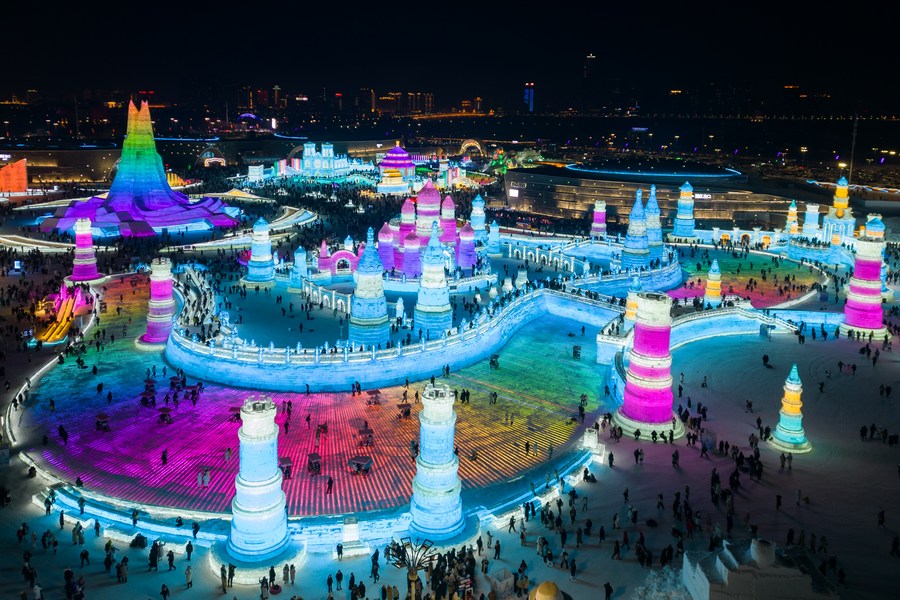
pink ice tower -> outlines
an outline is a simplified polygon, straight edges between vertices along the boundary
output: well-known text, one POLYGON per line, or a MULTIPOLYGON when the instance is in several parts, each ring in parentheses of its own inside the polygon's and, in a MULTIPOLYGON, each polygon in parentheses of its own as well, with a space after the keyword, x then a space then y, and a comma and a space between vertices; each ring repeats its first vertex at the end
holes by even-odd
POLYGON ((146 347, 163 346, 167 341, 172 328, 173 317, 175 312, 175 303, 173 292, 172 265, 168 258, 158 258, 153 260, 151 264, 149 308, 148 312, 146 333, 138 338, 138 347, 146 347))
POLYGON ((440 229, 441 227, 440 240, 443 243, 455 243, 457 233, 456 228, 455 205, 451 197, 448 194, 441 205, 441 210, 440 229))
POLYGON ((399 228, 399 242, 402 244, 410 232, 416 232, 416 206, 411 198, 407 198, 404 202, 401 209, 401 218, 399 228))
POLYGON ((74 224, 75 236, 75 255, 72 275, 66 279, 70 283, 99 283, 106 278, 98 272, 96 258, 94 250, 90 218, 78 218, 74 224))
POLYGON ((844 310, 845 320, 840 329, 846 334, 849 330, 862 332, 867 335, 872 332, 877 336, 882 336, 886 330, 883 324, 881 269, 885 246, 884 237, 884 224, 880 219, 874 218, 866 223, 865 235, 855 241, 855 257, 853 274, 849 282, 849 289, 844 310))
POLYGON ((457 265, 464 270, 474 269, 477 263, 477 257, 475 247, 475 232, 469 223, 465 223, 459 232, 459 241, 458 248, 457 265))
POLYGON ((418 193, 416 201, 416 232, 421 242, 425 244, 430 237, 432 228, 432 222, 440 221, 441 217, 441 202, 440 193, 434 186, 429 178, 418 193))
POLYGON ((593 220, 590 234, 592 238, 601 239, 605 239, 607 233, 606 216, 606 202, 603 200, 596 200, 594 204, 593 220))
POLYGON ((420 253, 421 245, 419 239, 414 232, 410 232, 403 241, 402 266, 403 273, 408 278, 418 278, 422 272, 422 266, 420 253))
POLYGON ((637 306, 632 344, 625 378, 624 401, 614 417, 616 423, 629 433, 640 430, 644 439, 648 438, 653 430, 663 433, 673 428, 676 438, 684 434, 680 419, 673 418, 673 396, 672 389, 670 339, 672 320, 670 313, 673 300, 668 295, 654 292, 638 292, 637 297, 637 306))
POLYGON ((394 236, 388 223, 384 223, 383 227, 379 230, 378 237, 378 244, 377 248, 379 257, 381 258, 382 264, 385 271, 391 271, 395 266, 394 236))

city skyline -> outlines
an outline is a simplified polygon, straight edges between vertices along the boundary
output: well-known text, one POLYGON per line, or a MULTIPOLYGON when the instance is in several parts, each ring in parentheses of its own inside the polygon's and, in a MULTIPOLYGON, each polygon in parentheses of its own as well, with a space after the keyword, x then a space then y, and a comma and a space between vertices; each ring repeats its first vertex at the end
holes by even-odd
POLYGON ((794 7, 769 8, 758 4, 738 11, 710 5, 690 8, 660 7, 649 13, 637 7, 586 6, 544 14, 491 7, 454 14, 359 12, 317 7, 318 13, 297 13, 297 7, 279 7, 277 14, 244 14, 211 10, 205 6, 177 6, 160 3, 96 7, 92 15, 68 6, 40 19, 28 6, 16 5, 9 10, 12 19, 38 26, 10 28, 8 64, 0 90, 4 97, 36 88, 49 95, 66 95, 93 88, 138 90, 154 89, 166 97, 183 101, 218 102, 236 97, 241 87, 280 88, 306 94, 350 92, 364 86, 383 91, 421 91, 433 93, 442 107, 481 95, 487 105, 509 109, 521 102, 523 83, 535 82, 535 111, 580 108, 592 88, 585 86, 585 57, 593 54, 595 89, 603 91, 617 83, 633 88, 638 101, 648 90, 717 84, 742 87, 796 85, 812 93, 835 95, 858 111, 890 110, 898 85, 882 72, 890 38, 881 31, 887 24, 862 10, 844 16, 794 7))

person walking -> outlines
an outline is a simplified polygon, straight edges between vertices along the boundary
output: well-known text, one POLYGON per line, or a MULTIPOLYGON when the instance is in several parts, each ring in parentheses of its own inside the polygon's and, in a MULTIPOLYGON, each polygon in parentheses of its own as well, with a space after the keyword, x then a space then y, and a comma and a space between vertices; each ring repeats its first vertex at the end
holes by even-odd
POLYGON ((611 600, 613 591, 612 585, 608 581, 604 583, 605 600, 611 600))
POLYGON ((341 570, 339 569, 336 574, 335 576, 336 588, 337 590, 341 590, 342 588, 343 574, 341 570))
POLYGON ((226 567, 224 564, 221 564, 220 571, 220 581, 222 589, 222 593, 225 594, 227 593, 227 585, 228 579, 226 567))
POLYGON ((494 558, 495 560, 500 558, 501 545, 500 544, 499 540, 495 540, 494 551, 494 558))
POLYGON ((162 600, 167 600, 170 594, 170 592, 168 588, 165 584, 162 584, 161 588, 160 593, 162 600))
POLYGON ((186 589, 190 589, 192 586, 192 570, 191 565, 188 565, 185 570, 186 589))

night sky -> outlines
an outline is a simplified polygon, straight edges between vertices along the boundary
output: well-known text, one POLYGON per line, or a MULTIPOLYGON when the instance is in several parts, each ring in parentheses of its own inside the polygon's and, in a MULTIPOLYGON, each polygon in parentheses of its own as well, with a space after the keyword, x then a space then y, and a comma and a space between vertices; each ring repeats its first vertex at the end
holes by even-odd
POLYGON ((60 8, 27 1, 5 8, 3 75, 0 80, 3 98, 33 86, 46 93, 87 89, 157 89, 159 94, 192 99, 230 94, 243 83, 269 88, 276 83, 286 90, 317 94, 322 89, 350 92, 363 85, 380 91, 433 91, 437 97, 501 99, 518 94, 524 81, 534 81, 541 100, 563 103, 576 96, 585 54, 596 54, 599 74, 642 85, 653 80, 667 86, 712 81, 735 81, 774 85, 790 83, 839 89, 843 80, 860 94, 897 95, 896 48, 890 50, 893 18, 879 10, 855 2, 840 13, 828 11, 825 4, 787 7, 788 3, 682 3, 633 2, 543 3, 538 11, 516 2, 477 3, 383 2, 355 6, 347 3, 277 2, 242 3, 240 10, 231 10, 226 3, 178 2, 67 3, 60 8))

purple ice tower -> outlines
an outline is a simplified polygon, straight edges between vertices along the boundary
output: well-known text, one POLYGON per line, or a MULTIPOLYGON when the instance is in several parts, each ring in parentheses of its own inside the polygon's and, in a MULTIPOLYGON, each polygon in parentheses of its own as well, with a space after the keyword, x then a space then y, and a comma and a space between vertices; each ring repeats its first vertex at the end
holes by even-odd
POLYGON ((672 320, 670 313, 672 300, 668 295, 654 292, 638 292, 637 305, 633 335, 633 342, 629 355, 623 404, 614 417, 615 422, 626 432, 631 433, 640 428, 643 437, 648 437, 653 429, 661 433, 673 428, 676 438, 684 434, 680 420, 676 419, 673 427, 673 396, 672 389, 670 339, 672 320))
POLYGON ((862 332, 867 335, 871 333, 880 337, 886 332, 883 321, 881 269, 885 247, 884 238, 884 225, 879 218, 875 218, 866 223, 865 236, 856 240, 855 245, 856 250, 853 274, 849 282, 849 289, 844 310, 845 320, 840 329, 846 334, 849 330, 862 332))
POLYGON ((175 310, 175 302, 173 294, 173 286, 171 261, 167 258, 158 258, 153 260, 151 265, 149 310, 148 312, 146 333, 138 338, 139 346, 165 345, 172 328, 173 317, 175 310))
POLYGON ((75 255, 72 274, 67 280, 73 283, 98 283, 105 278, 98 272, 96 259, 93 246, 93 239, 90 218, 81 218, 76 220, 74 227, 75 233, 75 255))

